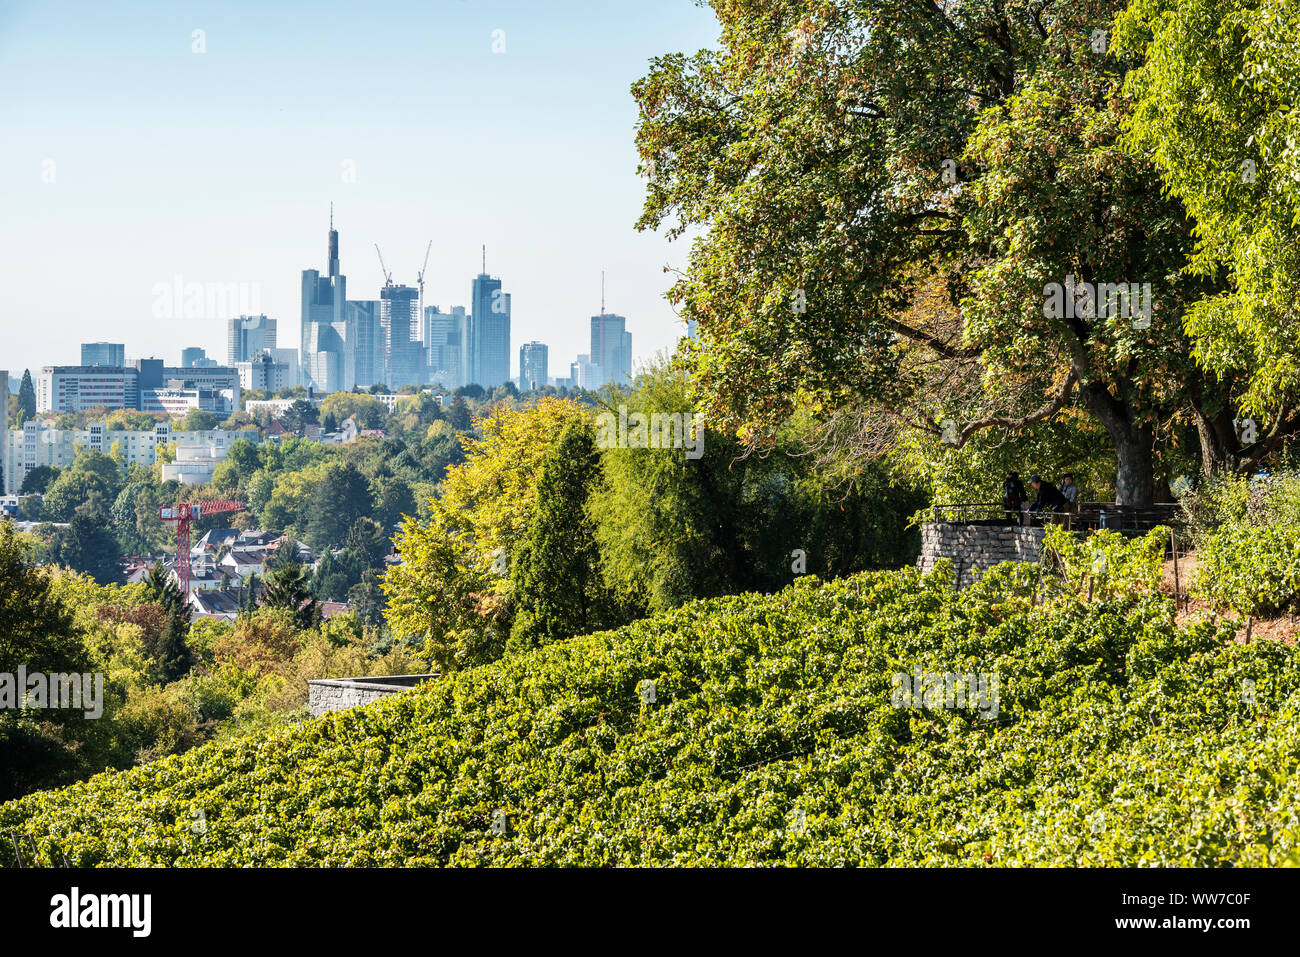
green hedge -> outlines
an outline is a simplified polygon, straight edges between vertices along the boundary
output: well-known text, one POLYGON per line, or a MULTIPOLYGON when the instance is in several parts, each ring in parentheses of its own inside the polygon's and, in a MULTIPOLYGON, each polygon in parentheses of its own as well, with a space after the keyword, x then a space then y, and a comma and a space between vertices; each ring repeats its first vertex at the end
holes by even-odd
POLYGON ((1211 533, 1197 551, 1198 572, 1192 588, 1193 594, 1215 605, 1244 615, 1269 616, 1296 609, 1300 596, 1300 527, 1288 524, 1252 525, 1230 521, 1211 533))
MULTIPOLYGON (((0 828, 33 834, 44 854, 59 848, 79 865, 743 865, 747 864, 866 865, 1259 865, 1294 861, 1300 821, 1300 724, 1296 652, 1277 643, 1238 644, 1208 623, 1176 628, 1168 601, 1154 594, 1086 603, 1071 595, 1032 607, 1033 567, 1005 565, 958 596, 939 574, 921 579, 911 571, 868 573, 826 584, 806 579, 778 594, 699 601, 612 632, 574 639, 439 680, 376 704, 237 741, 211 743, 177 757, 0 805, 0 828), (998 675, 997 719, 969 710, 896 708, 892 675, 917 670, 998 675), (497 810, 509 821, 505 835, 492 833, 497 810), (654 681, 654 703, 643 702, 645 680, 654 681)), ((0 841, 0 862, 12 863, 12 846, 0 841)))

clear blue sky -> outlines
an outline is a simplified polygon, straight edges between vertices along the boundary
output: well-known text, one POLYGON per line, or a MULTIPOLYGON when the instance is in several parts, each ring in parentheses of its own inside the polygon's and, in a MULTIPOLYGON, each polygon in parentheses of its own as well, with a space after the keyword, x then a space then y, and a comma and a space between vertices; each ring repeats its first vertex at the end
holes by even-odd
POLYGON ((425 304, 466 305, 485 242, 488 268, 513 296, 512 369, 521 343, 535 338, 549 343, 553 376, 587 348, 588 318, 599 309, 600 271, 607 270, 607 311, 627 315, 637 363, 674 344, 682 328, 663 296, 671 280, 662 267, 684 265, 687 246, 633 230, 643 193, 633 141, 636 110, 628 89, 654 55, 713 45, 719 32, 711 11, 688 0, 440 0, 352 3, 0 2, 0 369, 77 363, 80 341, 122 341, 129 358, 153 355, 178 363, 180 348, 194 344, 225 361, 223 318, 154 318, 155 285, 163 282, 240 283, 258 291, 262 310, 280 321, 280 346, 298 346, 300 273, 305 268, 325 269, 328 209, 332 200, 350 298, 376 298, 382 277, 373 244, 378 243, 395 281, 412 284, 431 238, 425 304), (193 53, 193 31, 202 29, 207 52, 193 53), (505 54, 492 52, 496 30, 504 31, 505 54), (345 161, 354 164, 355 182, 345 182, 345 161))

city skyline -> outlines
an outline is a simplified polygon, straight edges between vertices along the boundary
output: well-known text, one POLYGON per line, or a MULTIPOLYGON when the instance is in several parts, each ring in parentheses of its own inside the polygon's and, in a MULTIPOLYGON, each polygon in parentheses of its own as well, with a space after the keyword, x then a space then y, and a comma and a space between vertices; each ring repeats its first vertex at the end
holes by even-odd
POLYGON ((379 244, 395 283, 415 285, 425 249, 433 241, 425 282, 424 305, 463 306, 486 243, 491 275, 502 277, 513 298, 509 375, 516 376, 518 343, 545 340, 556 363, 586 352, 605 270, 610 309, 629 317, 639 363, 674 345, 684 330, 663 296, 671 281, 663 267, 684 265, 688 245, 633 231, 644 193, 633 142, 636 110, 628 89, 662 49, 713 45, 718 30, 711 13, 686 1, 619 5, 561 2, 542 11, 522 3, 383 4, 363 17, 339 4, 319 4, 310 18, 238 3, 227 9, 176 11, 160 4, 111 15, 92 8, 71 18, 64 7, 18 4, 0 13, 0 107, 15 147, 0 158, 7 222, 0 229, 0 259, 12 273, 5 300, 10 331, 3 364, 10 371, 76 362, 78 342, 123 341, 131 358, 162 357, 172 364, 188 346, 225 357, 227 321, 245 312, 263 313, 281 323, 282 346, 296 341, 301 270, 321 266, 320 238, 333 201, 336 227, 345 235, 349 299, 377 300, 384 281, 372 245, 379 244), (155 316, 159 287, 175 285, 233 285, 255 294, 255 308, 193 318, 173 303, 168 316, 155 316), (413 36, 428 38, 429 57, 376 65, 355 52, 383 36, 383 12, 401 13, 413 36), (193 31, 202 29, 203 52, 194 52, 193 31), (111 100, 114 124, 102 119, 111 100), (390 149, 399 130, 404 148, 390 149))

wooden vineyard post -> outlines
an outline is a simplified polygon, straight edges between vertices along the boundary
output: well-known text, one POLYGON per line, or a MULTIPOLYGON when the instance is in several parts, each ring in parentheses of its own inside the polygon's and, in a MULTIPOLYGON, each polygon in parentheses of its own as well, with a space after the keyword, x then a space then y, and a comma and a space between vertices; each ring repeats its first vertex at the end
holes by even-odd
POLYGON ((1179 573, 1179 559, 1176 535, 1176 530, 1171 527, 1171 544, 1174 566, 1175 592, 1175 602, 1176 610, 1181 606, 1182 602, 1179 573))

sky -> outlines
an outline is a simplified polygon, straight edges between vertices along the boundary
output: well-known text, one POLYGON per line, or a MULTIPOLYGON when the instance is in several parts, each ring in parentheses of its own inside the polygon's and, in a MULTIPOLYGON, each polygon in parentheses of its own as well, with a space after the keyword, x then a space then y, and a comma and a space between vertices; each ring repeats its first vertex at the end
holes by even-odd
POLYGON ((576 354, 588 352, 590 316, 600 311, 601 271, 606 271, 606 311, 627 316, 637 365, 672 347, 685 329, 663 296, 689 254, 688 243, 633 229, 645 195, 634 144, 636 109, 629 90, 655 56, 717 45, 718 27, 711 10, 688 0, 425 0, 421 2, 79 2, 0 0, 0 367, 18 378, 24 368, 79 363, 81 341, 124 342, 128 359, 153 356, 177 365, 182 347, 199 346, 224 363, 226 314, 192 313, 163 293, 179 284, 240 291, 239 302, 277 319, 280 347, 298 347, 301 270, 325 269, 331 201, 349 299, 375 299, 383 282, 376 242, 395 283, 414 284, 431 239, 424 303, 467 306, 484 244, 488 269, 512 296, 512 374, 517 370, 519 345, 536 338, 550 345, 550 375, 565 375, 576 354))

